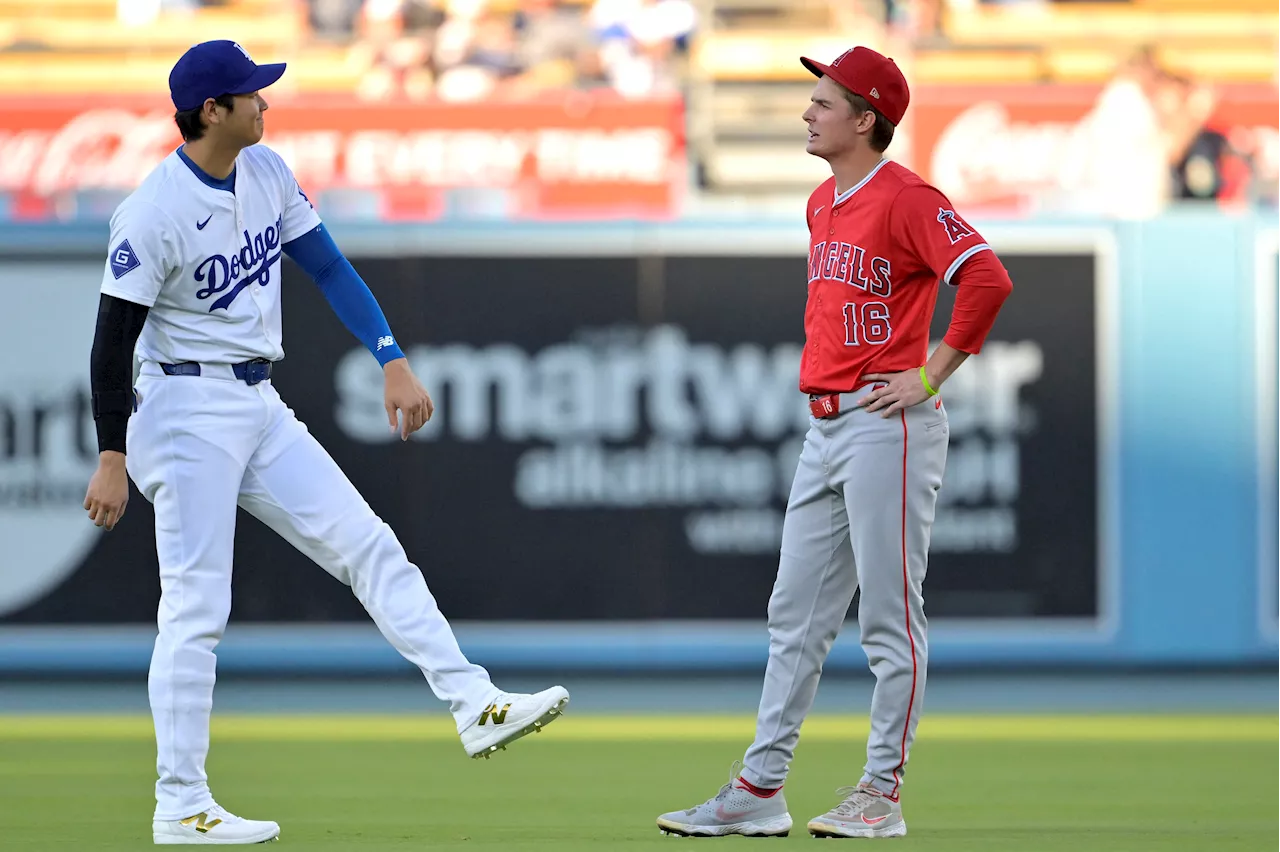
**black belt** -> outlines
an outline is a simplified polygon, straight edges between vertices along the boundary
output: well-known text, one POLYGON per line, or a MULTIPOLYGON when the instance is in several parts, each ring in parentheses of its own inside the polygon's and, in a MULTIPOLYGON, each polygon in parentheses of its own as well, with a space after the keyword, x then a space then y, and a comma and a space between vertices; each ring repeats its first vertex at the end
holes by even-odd
MULTIPOLYGON (((273 364, 270 360, 259 358, 231 365, 235 378, 245 382, 249 385, 253 385, 270 378, 273 364)), ((165 374, 173 376, 177 375, 186 376, 201 376, 201 364, 194 362, 184 362, 175 364, 161 363, 160 366, 165 374)))

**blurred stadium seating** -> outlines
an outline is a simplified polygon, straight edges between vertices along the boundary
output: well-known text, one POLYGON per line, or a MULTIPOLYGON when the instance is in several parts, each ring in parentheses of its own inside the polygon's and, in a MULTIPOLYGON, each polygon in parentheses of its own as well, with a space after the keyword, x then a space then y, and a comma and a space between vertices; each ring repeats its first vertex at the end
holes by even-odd
MULTIPOLYGON (((223 37, 239 40, 259 61, 289 61, 291 71, 272 92, 276 100, 314 95, 338 104, 354 97, 364 103, 442 103, 617 94, 629 100, 676 97, 683 105, 693 201, 705 190, 715 194, 804 193, 825 167, 797 151, 799 117, 812 81, 796 61, 798 54, 833 57, 852 43, 868 44, 896 57, 906 70, 921 108, 910 115, 892 154, 921 169, 932 152, 932 139, 912 146, 916 123, 928 123, 931 104, 963 98, 1046 102, 1068 95, 1077 105, 1054 120, 1078 120, 1100 89, 1116 79, 1132 52, 1147 44, 1161 73, 1184 82, 1185 92, 1214 89, 1230 114, 1238 99, 1275 101, 1278 14, 1274 5, 1255 0, 1143 0, 1100 2, 933 0, 286 0, 0 0, 0 97, 97 96, 115 102, 141 96, 163 97, 165 79, 175 57, 195 40, 223 37)), ((1269 187, 1275 171, 1274 133, 1260 143, 1237 132, 1231 141, 1269 187)), ((1233 113, 1232 124, 1253 125, 1233 113)))

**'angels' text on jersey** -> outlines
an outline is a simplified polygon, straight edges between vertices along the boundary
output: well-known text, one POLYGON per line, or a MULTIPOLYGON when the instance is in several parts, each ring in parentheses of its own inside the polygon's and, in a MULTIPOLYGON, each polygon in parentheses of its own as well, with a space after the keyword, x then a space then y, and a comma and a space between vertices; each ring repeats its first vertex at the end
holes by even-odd
POLYGON ((809 268, 809 283, 822 279, 846 283, 877 296, 890 296, 892 288, 890 260, 878 256, 870 257, 869 265, 864 266, 867 256, 866 250, 860 246, 838 241, 822 241, 811 246, 809 268), (865 272, 868 267, 871 273, 870 278, 865 272))
POLYGON ((808 394, 849 392, 864 384, 861 377, 869 373, 891 373, 915 368, 926 362, 930 327, 939 281, 949 281, 966 259, 990 247, 954 210, 947 198, 906 168, 885 159, 858 185, 837 196, 833 177, 812 194, 806 216, 809 225, 808 294, 805 313, 806 342, 801 364, 801 389, 808 394))

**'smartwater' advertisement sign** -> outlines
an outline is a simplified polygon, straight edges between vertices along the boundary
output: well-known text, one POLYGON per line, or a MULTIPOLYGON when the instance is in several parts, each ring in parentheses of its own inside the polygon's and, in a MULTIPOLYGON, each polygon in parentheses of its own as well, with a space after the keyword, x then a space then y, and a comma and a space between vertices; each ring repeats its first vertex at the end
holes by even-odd
MULTIPOLYGON (((544 621, 618 619, 757 619, 763 616, 776 570, 783 512, 809 416, 797 386, 805 289, 803 253, 793 257, 445 257, 353 260, 378 295, 402 346, 438 405, 433 420, 407 443, 388 432, 379 367, 336 320, 323 297, 293 266, 285 266, 285 357, 273 379, 284 397, 399 537, 450 618, 544 621)), ((951 450, 935 523, 926 588, 931 617, 1012 620, 1096 619, 1103 609, 1099 538, 1099 386, 1107 379, 1097 357, 1099 286, 1092 252, 1001 252, 1016 287, 982 353, 969 359, 943 389, 951 422, 951 450)), ((59 537, 66 551, 34 559, 40 588, 0 598, 0 616, 16 622, 152 622, 158 593, 151 509, 136 493, 123 524, 107 536, 94 532, 76 505, 56 509, 79 527, 38 534, 59 537)), ((347 590, 243 512, 237 530, 233 610, 238 621, 365 620, 367 616, 347 590)), ((32 480, 54 482, 64 469, 75 473, 77 501, 93 465, 77 456, 74 422, 54 461, 32 480)), ((0 504, 0 529, 19 529, 31 509, 0 504)), ((945 288, 932 330, 936 341, 945 332, 953 292, 945 288)), ((0 341, 0 363, 23 363, 29 345, 0 341)), ((67 382, 83 384, 88 357, 69 358, 67 382)), ((28 474, 20 459, 3 467, 5 485, 28 474)), ((16 396, 5 410, 21 412, 44 404, 16 396)), ((77 426, 91 436, 87 410, 77 426)))
POLYGON ((82 506, 88 481, 96 467, 98 454, 92 416, 88 363, 98 305, 91 288, 101 274, 101 264, 64 264, 0 262, 0 280, 5 286, 5 317, 0 344, 0 615, 17 611, 41 599, 78 570, 99 539, 82 506))

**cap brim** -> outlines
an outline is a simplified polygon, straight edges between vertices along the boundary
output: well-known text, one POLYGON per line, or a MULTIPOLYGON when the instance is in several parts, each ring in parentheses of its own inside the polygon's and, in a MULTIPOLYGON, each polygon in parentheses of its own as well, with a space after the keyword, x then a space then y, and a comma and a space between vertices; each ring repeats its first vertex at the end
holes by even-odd
POLYGON ((286 67, 286 63, 275 63, 256 66, 256 70, 241 84, 227 94, 235 95, 252 93, 268 87, 278 81, 284 74, 286 67))
POLYGON ((830 67, 805 57, 801 57, 800 61, 804 67, 817 77, 827 76, 830 71, 830 67))

